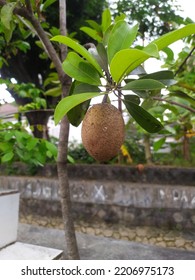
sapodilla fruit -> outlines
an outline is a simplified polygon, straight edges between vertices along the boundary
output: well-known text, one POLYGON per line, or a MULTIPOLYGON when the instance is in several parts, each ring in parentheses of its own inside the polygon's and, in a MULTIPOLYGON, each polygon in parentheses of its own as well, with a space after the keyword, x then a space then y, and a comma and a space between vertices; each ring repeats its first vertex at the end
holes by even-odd
POLYGON ((120 148, 123 143, 125 134, 125 127, 123 118, 121 112, 114 106, 110 104, 106 103, 97 104, 92 106, 87 112, 84 118, 82 125, 81 135, 83 144, 85 148, 91 156, 100 162, 105 162, 111 159, 118 154, 120 148))

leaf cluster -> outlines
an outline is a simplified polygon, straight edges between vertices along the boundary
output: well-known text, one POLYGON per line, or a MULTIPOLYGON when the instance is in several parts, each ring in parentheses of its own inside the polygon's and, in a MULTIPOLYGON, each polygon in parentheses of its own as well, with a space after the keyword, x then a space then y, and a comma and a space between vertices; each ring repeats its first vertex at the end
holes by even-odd
POLYGON ((90 36, 92 39, 97 41, 97 46, 90 43, 83 46, 76 41, 66 36, 55 36, 52 40, 67 46, 74 51, 69 51, 67 57, 63 63, 63 68, 66 74, 73 78, 74 82, 69 96, 61 100, 56 108, 54 118, 57 124, 66 113, 70 121, 74 125, 79 125, 90 103, 90 101, 93 97, 108 95, 112 93, 121 99, 130 115, 135 119, 137 123, 147 131, 154 134, 162 129, 162 124, 148 112, 148 109, 156 104, 153 99, 156 96, 161 96, 161 89, 165 88, 175 83, 173 79, 174 77, 172 71, 162 71, 155 73, 147 74, 141 66, 143 62, 150 58, 159 58, 159 52, 174 42, 184 37, 195 33, 195 24, 190 24, 179 29, 166 34, 151 42, 146 47, 132 46, 138 34, 138 24, 130 26, 124 18, 124 15, 118 16, 113 23, 109 9, 103 11, 101 25, 92 20, 87 20, 89 27, 82 27, 81 30, 90 36))
POLYGON ((0 162, 3 163, 22 162, 32 166, 42 166, 46 163, 50 162, 54 162, 57 156, 57 147, 53 144, 44 139, 35 138, 26 131, 22 126, 20 122, 16 123, 8 122, 0 122, 0 162))

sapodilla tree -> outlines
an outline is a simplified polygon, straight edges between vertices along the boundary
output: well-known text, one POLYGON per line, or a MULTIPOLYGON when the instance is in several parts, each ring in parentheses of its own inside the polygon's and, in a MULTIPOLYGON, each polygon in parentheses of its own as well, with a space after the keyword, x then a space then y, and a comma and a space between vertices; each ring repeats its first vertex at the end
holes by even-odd
POLYGON ((118 121, 118 110, 112 111, 112 105, 109 104, 109 96, 112 92, 119 100, 123 102, 127 110, 131 116, 143 129, 150 133, 157 133, 162 129, 163 125, 142 106, 142 100, 147 100, 151 107, 156 104, 156 97, 161 97, 161 89, 165 88, 175 83, 172 71, 163 71, 147 74, 140 65, 149 58, 159 58, 159 52, 174 42, 184 37, 195 33, 195 24, 189 24, 177 30, 166 34, 151 42, 145 47, 137 46, 133 48, 132 46, 138 34, 138 23, 132 27, 124 20, 124 15, 115 18, 112 23, 110 11, 108 9, 103 12, 101 26, 93 21, 88 21, 89 26, 80 28, 93 39, 97 41, 97 46, 90 44, 82 45, 68 37, 64 36, 56 36, 51 40, 64 44, 74 51, 69 52, 62 66, 65 73, 74 79, 69 96, 61 100, 57 106, 55 112, 54 117, 56 124, 67 114, 70 123, 77 126, 83 121, 82 134, 83 144, 91 155, 96 159, 103 162, 115 156, 119 150, 124 138, 124 123, 118 121), (92 106, 88 111, 91 99, 99 96, 103 97, 102 104, 92 106), (136 80, 133 75, 137 75, 136 80))
MULTIPOLYGON (((20 18, 20 24, 24 21, 30 29, 33 27, 35 33, 39 38, 42 43, 44 48, 53 64, 56 70, 62 89, 62 96, 64 97, 68 95, 69 90, 71 83, 71 78, 63 72, 61 60, 65 60, 67 53, 67 47, 63 44, 58 51, 56 51, 48 36, 47 32, 43 28, 39 18, 37 15, 37 9, 35 1, 28 0, 16 1, 10 1, 0 0, 1 16, 1 20, 4 25, 6 36, 12 36, 12 31, 13 25, 15 26, 16 22, 16 18, 20 18)), ((69 259, 79 259, 79 254, 75 234, 74 226, 71 211, 71 205, 69 185, 67 170, 67 151, 68 145, 69 123, 66 117, 61 120, 58 151, 57 164, 59 183, 62 212, 65 234, 66 252, 65 257, 69 259)), ((60 33, 63 35, 67 35, 66 22, 66 0, 59 0, 60 33)), ((45 1, 45 4, 51 4, 53 1, 45 1)))

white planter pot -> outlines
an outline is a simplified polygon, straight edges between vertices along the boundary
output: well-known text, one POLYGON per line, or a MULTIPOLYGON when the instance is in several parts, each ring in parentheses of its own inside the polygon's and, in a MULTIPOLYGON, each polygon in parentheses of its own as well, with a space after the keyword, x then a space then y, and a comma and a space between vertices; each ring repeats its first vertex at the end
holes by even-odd
POLYGON ((19 212, 19 192, 15 190, 0 190, 0 248, 2 248, 16 241, 17 239, 18 220, 19 212))

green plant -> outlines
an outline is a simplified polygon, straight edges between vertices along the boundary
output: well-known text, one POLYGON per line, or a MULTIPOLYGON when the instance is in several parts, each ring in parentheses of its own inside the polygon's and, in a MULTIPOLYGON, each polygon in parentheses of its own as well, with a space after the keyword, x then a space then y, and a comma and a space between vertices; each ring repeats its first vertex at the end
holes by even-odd
POLYGON ((81 163, 88 164, 95 163, 95 160, 88 154, 86 150, 82 144, 83 143, 72 142, 69 144, 68 151, 68 155, 72 157, 74 161, 74 163, 81 163))
POLYGON ((26 131, 22 126, 20 122, 16 123, 8 122, 0 122, 0 163, 6 163, 10 164, 14 162, 23 162, 31 166, 42 166, 46 163, 55 161, 57 156, 57 147, 53 144, 44 139, 35 138, 26 131))
POLYGON ((5 83, 9 91, 12 91, 20 97, 25 99, 29 101, 28 102, 26 105, 20 106, 19 105, 19 110, 20 112, 24 112, 29 110, 46 109, 47 107, 46 99, 42 97, 43 95, 43 90, 40 89, 35 86, 35 84, 31 83, 20 83, 22 84, 17 83, 13 83, 8 80, 2 80, 3 83, 5 83))
POLYGON ((155 73, 147 74, 143 74, 139 67, 144 61, 152 57, 159 58, 159 52, 172 43, 184 37, 195 33, 195 24, 189 24, 178 30, 174 31, 162 36, 150 43, 145 47, 137 46, 133 48, 132 45, 138 32, 138 24, 132 27, 125 21, 123 16, 117 17, 113 23, 111 21, 110 10, 105 10, 102 16, 102 22, 100 26, 92 21, 88 22, 90 26, 80 28, 99 43, 96 47, 90 44, 87 46, 88 50, 77 42, 66 36, 55 36, 52 40, 66 45, 76 52, 70 51, 63 63, 63 68, 66 74, 75 79, 70 92, 70 96, 66 97, 60 101, 56 108, 54 116, 56 124, 67 114, 70 122, 74 125, 78 125, 82 120, 89 105, 88 100, 98 96, 107 96, 112 93, 117 96, 118 99, 124 103, 128 112, 140 126, 150 133, 158 132, 162 129, 162 125, 158 119, 152 116, 142 105, 141 99, 147 100, 151 107, 156 104, 155 97, 161 95, 161 90, 174 83, 173 78, 173 73, 170 71, 162 71, 155 73), (139 79, 136 79, 130 74, 137 74, 139 79), (76 113, 77 119, 73 119, 76 113), (133 94, 128 93, 133 90, 133 94))

